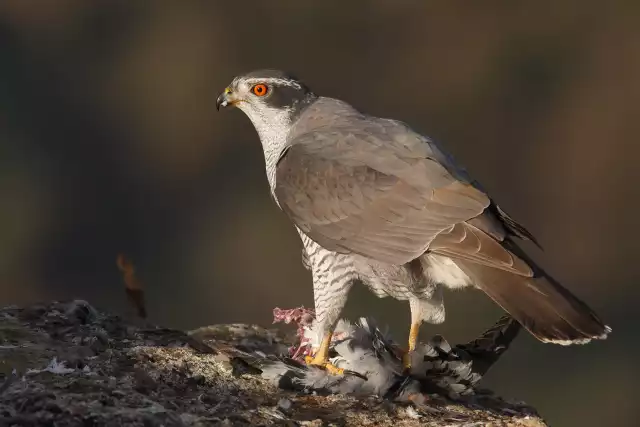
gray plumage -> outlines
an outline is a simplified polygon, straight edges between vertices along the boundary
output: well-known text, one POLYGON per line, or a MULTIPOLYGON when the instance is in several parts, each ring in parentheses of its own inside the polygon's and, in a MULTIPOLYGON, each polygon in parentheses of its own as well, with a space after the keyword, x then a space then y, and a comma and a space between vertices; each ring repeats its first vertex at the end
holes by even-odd
POLYGON ((541 341, 563 344, 581 343, 604 338, 610 331, 590 308, 549 276, 526 256, 513 242, 513 237, 534 240, 530 233, 498 207, 482 188, 435 142, 413 131, 402 122, 365 115, 341 100, 316 96, 306 85, 282 72, 265 70, 237 77, 218 100, 219 107, 234 104, 247 114, 257 130, 264 150, 267 176, 275 201, 296 225, 304 247, 306 264, 312 272, 318 332, 327 333, 334 329, 352 284, 362 282, 377 295, 410 301, 412 323, 445 321, 442 287, 454 289, 473 286, 483 291, 541 341), (253 93, 257 84, 269 88, 262 97, 253 93))
POLYGON ((251 364, 259 368, 262 376, 280 387, 294 390, 363 395, 375 395, 398 401, 408 401, 421 393, 436 393, 454 398, 475 393, 479 381, 507 349, 519 331, 519 324, 509 316, 503 316, 498 322, 476 339, 466 344, 453 346, 440 336, 435 336, 425 343, 418 346, 412 355, 413 361, 409 372, 405 371, 395 342, 378 328, 374 320, 370 318, 363 318, 354 324, 344 321, 339 321, 335 332, 339 337, 332 342, 330 355, 334 364, 349 371, 344 377, 331 375, 320 369, 306 367, 288 358, 266 358, 246 355, 242 356, 251 364))

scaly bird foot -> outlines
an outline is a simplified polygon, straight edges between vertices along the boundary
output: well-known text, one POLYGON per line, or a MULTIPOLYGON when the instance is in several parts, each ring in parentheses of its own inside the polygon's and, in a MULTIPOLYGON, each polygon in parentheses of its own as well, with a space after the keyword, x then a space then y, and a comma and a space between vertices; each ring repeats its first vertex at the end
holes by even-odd
POLYGON ((307 365, 316 366, 325 369, 329 373, 333 375, 345 375, 345 369, 337 367, 329 362, 328 360, 321 358, 316 357, 316 358, 310 356, 306 356, 305 361, 307 365))
POLYGON ((404 374, 408 374, 411 370, 412 364, 411 355, 412 357, 412 351, 410 350, 406 350, 402 355, 402 360, 403 372, 404 374))
POLYGON ((402 356, 403 372, 406 376, 410 373, 412 364, 412 354, 416 347, 418 335, 419 334, 420 322, 412 322, 409 335, 408 346, 408 350, 404 352, 402 356))

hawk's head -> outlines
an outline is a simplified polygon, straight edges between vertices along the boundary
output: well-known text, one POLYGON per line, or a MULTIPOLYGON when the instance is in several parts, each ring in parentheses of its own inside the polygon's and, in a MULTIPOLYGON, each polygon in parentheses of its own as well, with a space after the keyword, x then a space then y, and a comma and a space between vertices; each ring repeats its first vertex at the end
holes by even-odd
POLYGON ((294 77, 282 71, 274 70, 258 70, 236 77, 217 99, 217 108, 231 106, 236 106, 248 116, 259 131, 261 126, 277 126, 285 123, 290 124, 301 111, 317 97, 306 85, 294 77))

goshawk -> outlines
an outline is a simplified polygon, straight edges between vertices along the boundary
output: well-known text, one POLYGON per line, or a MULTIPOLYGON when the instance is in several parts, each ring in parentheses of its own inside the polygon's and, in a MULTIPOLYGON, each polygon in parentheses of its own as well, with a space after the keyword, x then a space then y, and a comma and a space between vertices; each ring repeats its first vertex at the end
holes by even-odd
POLYGON ((248 116, 258 133, 264 152, 267 176, 274 200, 294 223, 302 240, 304 262, 312 273, 317 327, 323 334, 320 346, 309 363, 328 367, 327 352, 332 333, 352 285, 360 281, 377 295, 410 301, 411 325, 408 351, 414 350, 421 322, 440 323, 445 319, 442 289, 473 286, 483 291, 539 340, 563 345, 588 342, 592 339, 605 339, 610 330, 590 308, 535 264, 514 242, 514 238, 536 241, 531 234, 497 205, 494 201, 436 142, 415 132, 403 122, 366 115, 341 100, 318 96, 299 80, 281 71, 261 70, 236 77, 217 99, 217 107, 236 106, 248 116))

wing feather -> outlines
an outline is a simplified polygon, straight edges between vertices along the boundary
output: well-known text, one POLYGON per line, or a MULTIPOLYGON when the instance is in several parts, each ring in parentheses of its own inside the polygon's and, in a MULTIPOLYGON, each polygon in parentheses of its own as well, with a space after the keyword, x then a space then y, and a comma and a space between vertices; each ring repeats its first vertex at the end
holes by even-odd
POLYGON ((353 110, 343 109, 340 114, 331 116, 327 105, 311 106, 306 118, 301 117, 290 138, 290 144, 277 166, 275 195, 281 207, 304 233, 327 249, 345 253, 352 252, 393 264, 404 264, 422 255, 428 248, 436 236, 455 225, 480 215, 490 204, 489 198, 469 181, 432 142, 414 132, 400 122, 363 116, 353 110), (316 110, 324 108, 324 115, 316 110))
POLYGON ((492 236, 466 222, 455 224, 449 231, 441 232, 432 242, 429 248, 431 252, 453 258, 463 259, 487 266, 496 268, 523 276, 531 277, 534 273, 527 263, 504 246, 492 236))

